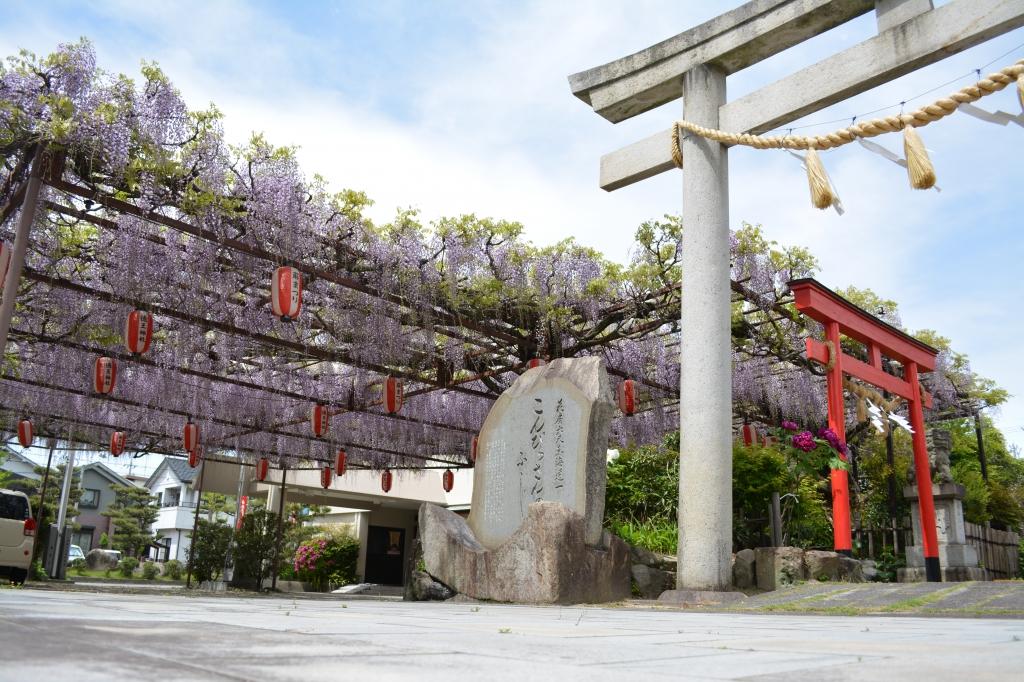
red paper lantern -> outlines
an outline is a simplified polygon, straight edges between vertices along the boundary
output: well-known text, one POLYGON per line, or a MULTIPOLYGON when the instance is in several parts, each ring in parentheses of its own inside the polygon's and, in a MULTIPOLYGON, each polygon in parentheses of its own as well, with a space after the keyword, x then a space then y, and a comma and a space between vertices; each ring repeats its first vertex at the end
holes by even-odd
POLYGON ((269 467, 269 463, 267 458, 264 457, 259 459, 255 467, 256 473, 256 479, 261 482, 265 480, 268 474, 269 467))
POLYGON ((117 364, 115 359, 108 357, 100 357, 96 359, 94 369, 94 389, 97 393, 104 394, 110 394, 116 385, 117 364))
POLYGON ((442 481, 443 483, 443 488, 446 493, 451 491, 453 489, 454 481, 454 473, 449 469, 444 472, 442 481))
POLYGON ((619 408, 625 416, 630 416, 634 414, 636 409, 636 395, 635 382, 630 379, 626 379, 619 385, 618 394, 618 404, 619 408))
POLYGON ((329 429, 329 412, 326 405, 315 404, 310 409, 310 417, 313 434, 318 437, 327 433, 329 429))
POLYGON ((478 454, 478 436, 473 436, 471 443, 470 458, 471 462, 475 464, 477 460, 478 454))
POLYGON ((110 453, 115 457, 120 456, 124 451, 126 443, 126 436, 124 432, 120 431, 115 431, 111 433, 110 446, 110 453))
POLYGON ((385 409, 388 413, 393 414, 398 412, 402 409, 404 392, 402 381, 396 378, 388 377, 385 382, 385 390, 384 403, 385 409))
POLYGON ((301 309, 302 299, 302 277, 300 271, 292 267, 285 266, 276 268, 273 279, 271 301, 274 314, 284 321, 290 321, 296 319, 301 309))
POLYGON ((26 448, 31 447, 34 439, 34 431, 32 422, 26 418, 18 422, 18 440, 21 446, 26 448))
POLYGON ((12 252, 12 247, 7 241, 0 241, 0 291, 3 290, 6 277, 9 269, 12 252))
POLYGON ((189 452, 194 450, 199 446, 200 438, 200 431, 198 425, 190 421, 189 421, 184 425, 183 434, 183 441, 184 449, 189 452))
POLYGON ((393 481, 393 473, 389 470, 385 470, 381 476, 381 483, 382 489, 386 494, 391 490, 393 481))
POLYGON ((126 323, 124 338, 127 349, 134 354, 142 354, 148 351, 152 342, 153 328, 152 316, 148 312, 136 310, 129 313, 126 323))
POLYGON ((335 472, 338 477, 343 476, 346 470, 347 456, 344 450, 339 448, 339 449, 336 455, 335 466, 335 472))
POLYGON ((198 445, 188 453, 188 463, 191 468, 195 468, 198 464, 201 459, 203 453, 202 446, 198 445))
POLYGON ((745 446, 752 446, 757 440, 757 432, 754 426, 745 422, 742 427, 742 437, 745 446))
POLYGON ((530 359, 527 363, 527 368, 531 369, 545 365, 546 363, 545 359, 535 357, 530 359))
POLYGON ((324 466, 321 471, 321 483, 322 487, 326 489, 330 487, 332 480, 332 471, 330 466, 324 466))

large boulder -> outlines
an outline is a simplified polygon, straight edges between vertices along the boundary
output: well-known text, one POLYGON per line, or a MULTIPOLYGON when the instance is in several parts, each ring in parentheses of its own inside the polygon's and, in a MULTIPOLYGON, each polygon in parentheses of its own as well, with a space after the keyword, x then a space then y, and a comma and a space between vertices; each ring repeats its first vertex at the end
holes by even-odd
POLYGON ((538 603, 596 603, 622 600, 630 596, 630 558, 628 544, 605 532, 602 547, 586 544, 586 526, 582 515, 557 502, 541 501, 529 505, 526 520, 509 539, 494 549, 487 549, 475 537, 465 519, 446 509, 427 503, 420 506, 419 521, 424 565, 427 573, 459 593, 479 599, 507 602, 538 603))
POLYGON ((847 556, 840 556, 839 579, 848 582, 865 582, 865 575, 861 561, 847 556))
POLYGON ((734 555, 733 570, 733 578, 734 586, 738 589, 746 589, 753 588, 756 584, 756 574, 755 570, 756 562, 756 556, 753 549, 742 549, 734 555))
POLYGON ((118 565, 118 559, 114 554, 102 549, 97 548, 89 551, 85 558, 87 567, 91 570, 99 570, 116 569, 118 565))
POLYGON ((629 545, 629 550, 631 558, 634 564, 640 564, 651 567, 660 567, 661 559, 659 555, 652 551, 640 546, 633 545, 629 545))
POLYGON ((755 556, 757 587, 763 590, 771 591, 783 586, 792 584, 805 578, 804 551, 796 547, 767 547, 755 549, 755 556))
POLYGON ((656 599, 665 590, 674 588, 674 575, 670 583, 669 572, 643 564, 634 564, 631 569, 631 576, 642 599, 656 599))
POLYGON ((409 583, 408 598, 413 601, 442 601, 452 598, 455 594, 453 590, 442 583, 436 580, 426 572, 416 570, 411 572, 409 583))
POLYGON ((807 575, 809 580, 823 582, 841 580, 842 568, 841 555, 833 551, 809 550, 804 552, 804 561, 807 575))

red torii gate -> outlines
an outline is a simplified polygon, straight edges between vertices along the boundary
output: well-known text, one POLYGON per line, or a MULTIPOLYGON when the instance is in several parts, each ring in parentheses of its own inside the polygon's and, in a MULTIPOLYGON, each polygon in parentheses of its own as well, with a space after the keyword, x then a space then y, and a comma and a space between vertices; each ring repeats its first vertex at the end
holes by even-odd
MULTIPOLYGON (((843 375, 847 374, 908 400, 919 501, 927 581, 941 582, 934 504, 931 484, 931 475, 926 443, 923 407, 931 407, 931 397, 920 388, 919 373, 933 371, 938 351, 861 309, 809 277, 790 281, 789 285, 794 294, 797 310, 824 325, 826 342, 807 338, 807 358, 827 367, 828 424, 845 443, 845 409, 843 393, 843 375), (868 363, 842 352, 840 342, 841 334, 863 343, 868 349, 868 363), (904 369, 904 379, 886 373, 881 365, 883 356, 900 362, 904 369)), ((848 554, 852 551, 848 478, 846 470, 831 470, 835 551, 848 554)))

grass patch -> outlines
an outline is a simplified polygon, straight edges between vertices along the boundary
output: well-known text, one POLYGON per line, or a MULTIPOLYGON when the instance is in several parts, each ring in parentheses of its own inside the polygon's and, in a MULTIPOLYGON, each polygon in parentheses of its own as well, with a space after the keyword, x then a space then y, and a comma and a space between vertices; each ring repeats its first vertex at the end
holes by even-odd
POLYGON ((677 551, 678 529, 676 524, 665 521, 648 520, 643 522, 612 521, 610 531, 632 545, 642 547, 658 553, 675 555, 677 551))

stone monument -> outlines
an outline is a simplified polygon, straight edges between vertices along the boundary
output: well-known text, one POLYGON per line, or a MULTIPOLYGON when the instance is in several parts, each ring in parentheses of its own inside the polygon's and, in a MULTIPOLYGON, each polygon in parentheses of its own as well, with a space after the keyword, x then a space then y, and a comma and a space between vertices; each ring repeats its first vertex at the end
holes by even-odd
POLYGON ((424 564, 428 574, 461 594, 480 599, 533 603, 611 602, 629 596, 629 557, 627 544, 602 529, 609 425, 615 406, 602 359, 595 357, 556 360, 526 372, 497 400, 480 431, 471 512, 468 520, 440 507, 426 503, 420 509, 419 521, 424 564))
MULTIPOLYGON (((951 434, 946 430, 934 429, 928 433, 928 449, 933 481, 932 488, 935 505, 935 515, 942 580, 948 582, 987 579, 986 570, 979 567, 977 549, 966 542, 962 503, 965 493, 964 487, 954 482, 950 470, 951 434)), ((911 503, 912 524, 915 544, 906 548, 907 567, 898 570, 898 581, 903 582, 923 581, 925 577, 925 567, 917 485, 909 485, 904 490, 904 495, 911 503)), ((915 479, 911 469, 909 480, 914 483, 915 479)))

